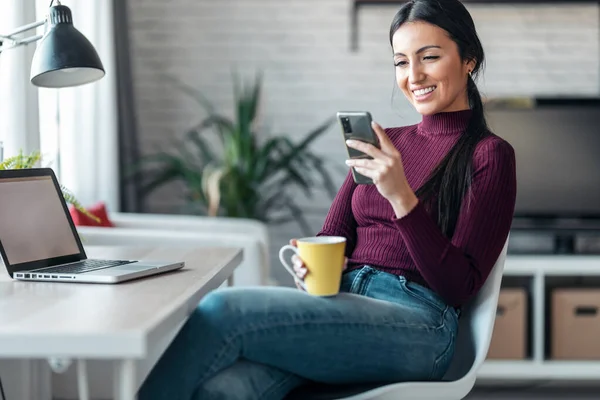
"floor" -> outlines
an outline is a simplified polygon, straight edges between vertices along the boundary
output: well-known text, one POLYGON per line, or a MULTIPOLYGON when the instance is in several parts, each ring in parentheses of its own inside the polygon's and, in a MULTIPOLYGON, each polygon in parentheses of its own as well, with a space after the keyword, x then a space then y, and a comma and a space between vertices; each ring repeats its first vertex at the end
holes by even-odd
POLYGON ((509 387, 478 387, 473 390, 470 395, 465 398, 465 400, 555 400, 559 399, 580 400, 596 400, 600 399, 600 387, 590 387, 582 388, 577 386, 567 387, 539 387, 539 384, 524 385, 509 387))

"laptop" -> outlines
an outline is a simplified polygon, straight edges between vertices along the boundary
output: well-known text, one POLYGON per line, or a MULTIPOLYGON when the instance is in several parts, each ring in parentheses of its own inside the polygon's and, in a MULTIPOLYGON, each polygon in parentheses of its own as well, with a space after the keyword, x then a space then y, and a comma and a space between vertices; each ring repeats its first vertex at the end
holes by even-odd
POLYGON ((89 283, 116 283, 179 269, 184 266, 184 262, 145 261, 139 260, 110 260, 88 259, 53 170, 49 168, 36 168, 17 170, 0 170, 0 250, 2 258, 10 276, 17 280, 89 283))

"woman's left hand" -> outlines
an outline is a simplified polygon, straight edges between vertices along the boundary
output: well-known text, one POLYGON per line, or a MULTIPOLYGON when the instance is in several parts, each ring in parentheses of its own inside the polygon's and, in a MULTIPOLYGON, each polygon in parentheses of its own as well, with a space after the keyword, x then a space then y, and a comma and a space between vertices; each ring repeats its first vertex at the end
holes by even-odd
POLYGON ((346 161, 347 165, 354 168, 359 173, 372 179, 380 194, 390 202, 398 217, 405 215, 416 205, 418 201, 414 193, 407 182, 402 162, 401 155, 387 136, 383 128, 373 121, 372 126, 379 139, 380 149, 371 144, 355 140, 347 140, 347 145, 374 158, 372 159, 351 159, 346 161))

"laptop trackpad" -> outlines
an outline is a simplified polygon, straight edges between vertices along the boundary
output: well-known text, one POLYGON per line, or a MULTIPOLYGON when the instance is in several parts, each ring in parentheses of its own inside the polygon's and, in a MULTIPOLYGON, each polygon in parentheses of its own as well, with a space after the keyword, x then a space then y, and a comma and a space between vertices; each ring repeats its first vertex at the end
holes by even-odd
POLYGON ((183 262, 146 261, 139 261, 128 264, 87 272, 82 275, 109 276, 141 276, 145 274, 150 274, 154 272, 158 272, 162 270, 166 271, 183 267, 183 262))
POLYGON ((155 268, 157 267, 153 266, 137 262, 135 263, 127 264, 115 267, 112 267, 111 270, 118 271, 128 271, 126 272, 141 271, 155 268))
POLYGON ((84 275, 95 275, 106 276, 127 275, 149 270, 152 270, 156 268, 156 266, 145 263, 136 262, 134 263, 126 264, 118 266, 113 267, 105 268, 84 273, 84 275))

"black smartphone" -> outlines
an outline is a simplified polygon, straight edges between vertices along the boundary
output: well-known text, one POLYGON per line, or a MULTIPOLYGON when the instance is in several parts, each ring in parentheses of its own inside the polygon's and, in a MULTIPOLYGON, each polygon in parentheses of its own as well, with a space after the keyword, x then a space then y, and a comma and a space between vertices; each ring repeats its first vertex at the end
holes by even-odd
MULTIPOLYGON (((372 144, 376 147, 380 148, 379 140, 371 125, 372 121, 371 113, 364 111, 353 111, 343 112, 341 111, 336 114, 344 136, 344 142, 349 139, 357 140, 372 144)), ((347 151, 350 159, 359 159, 363 158, 372 159, 372 157, 358 150, 346 146, 347 151)), ((352 172, 355 183, 360 184, 373 184, 372 180, 368 177, 356 172, 352 167, 352 172)))

